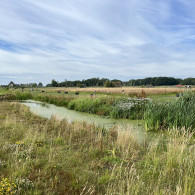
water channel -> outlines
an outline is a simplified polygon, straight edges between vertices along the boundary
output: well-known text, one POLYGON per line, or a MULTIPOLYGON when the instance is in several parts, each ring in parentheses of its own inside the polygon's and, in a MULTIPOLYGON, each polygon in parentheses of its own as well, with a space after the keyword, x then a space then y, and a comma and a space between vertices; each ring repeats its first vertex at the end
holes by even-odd
POLYGON ((113 119, 97 116, 97 115, 80 112, 70 110, 64 107, 60 107, 50 104, 32 100, 27 100, 25 101, 21 101, 22 104, 28 106, 31 112, 40 116, 46 118, 50 119, 53 116, 60 120, 65 119, 70 123, 74 121, 85 122, 89 124, 93 124, 96 126, 100 126, 105 128, 106 129, 114 128, 123 131, 123 130, 130 131, 134 137, 138 137, 137 138, 141 143, 145 140, 152 139, 156 137, 155 133, 147 132, 144 130, 143 123, 142 121, 131 120, 125 119, 127 120, 121 119, 113 119))

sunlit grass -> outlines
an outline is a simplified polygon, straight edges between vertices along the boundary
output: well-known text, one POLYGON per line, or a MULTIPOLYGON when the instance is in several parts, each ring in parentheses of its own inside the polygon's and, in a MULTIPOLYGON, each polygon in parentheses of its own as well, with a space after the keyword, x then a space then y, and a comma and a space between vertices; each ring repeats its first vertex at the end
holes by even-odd
POLYGON ((179 132, 175 130, 168 131, 167 138, 160 136, 155 141, 139 143, 135 135, 129 130, 120 132, 114 129, 107 131, 85 123, 76 123, 69 124, 65 120, 59 121, 54 118, 49 120, 41 118, 30 113, 27 107, 14 103, 0 103, 0 182, 4 182, 5 178, 14 185, 16 194, 170 194, 189 195, 194 194, 195 188, 195 183, 194 178, 195 170, 194 141, 193 134, 188 133, 185 129, 179 132))

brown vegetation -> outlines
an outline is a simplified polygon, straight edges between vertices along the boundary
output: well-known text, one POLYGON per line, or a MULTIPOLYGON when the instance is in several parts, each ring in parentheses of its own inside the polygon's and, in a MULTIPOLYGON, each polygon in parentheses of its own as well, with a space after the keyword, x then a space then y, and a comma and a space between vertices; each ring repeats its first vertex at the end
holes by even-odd
MULTIPOLYGON (((96 87, 82 88, 63 88, 65 87, 58 88, 60 87, 56 88, 55 87, 53 88, 46 88, 47 91, 52 91, 56 92, 60 90, 61 91, 66 92, 64 91, 75 92, 87 92, 96 93, 94 92, 101 93, 107 93, 120 94, 133 95, 145 93, 146 95, 150 95, 167 94, 176 93, 180 93, 184 92, 189 89, 184 88, 170 87, 159 87, 149 88, 133 87, 129 87, 111 88, 96 87)), ((195 91, 195 88, 193 88, 189 90, 191 90, 195 91)))

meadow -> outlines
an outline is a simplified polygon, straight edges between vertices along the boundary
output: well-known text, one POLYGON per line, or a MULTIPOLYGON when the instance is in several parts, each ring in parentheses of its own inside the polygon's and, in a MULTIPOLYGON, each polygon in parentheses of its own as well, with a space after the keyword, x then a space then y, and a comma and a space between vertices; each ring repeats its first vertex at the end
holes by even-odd
POLYGON ((91 91, 80 92, 80 95, 75 95, 75 91, 70 91, 69 94, 64 94, 60 88, 60 93, 54 89, 45 89, 43 93, 42 90, 30 92, 27 88, 22 93, 19 89, 1 90, 0 113, 0 195, 11 194, 78 194, 86 195, 91 194, 159 194, 192 195, 195 191, 195 149, 194 144, 195 114, 195 94, 192 90, 179 91, 162 92, 166 89, 162 88, 161 92, 154 91, 148 94, 142 89, 135 94, 115 93, 105 93, 96 91, 96 95, 91 96, 91 91), (137 137, 133 126, 121 130, 114 127, 109 130, 82 122, 76 122, 70 123, 65 120, 57 120, 54 116, 50 119, 42 118, 30 112, 29 108, 14 100, 27 100, 31 99, 56 105, 79 111, 117 119, 123 118, 141 120, 145 126, 145 130, 155 133, 155 139, 145 140, 140 142, 137 137))
POLYGON ((159 88, 154 88, 153 94, 147 95, 143 88, 139 95, 138 89, 137 94, 126 95, 122 93, 118 94, 112 93, 108 94, 104 93, 97 93, 96 95, 86 92, 82 92, 77 96, 73 90, 67 94, 63 93, 62 89, 55 92, 55 87, 53 92, 49 89, 42 90, 30 92, 17 92, 8 98, 6 99, 11 99, 24 100, 33 99, 39 101, 57 105, 58 106, 63 106, 69 109, 81 112, 96 114, 100 116, 113 118, 116 119, 126 119, 145 120, 145 129, 154 131, 161 130, 176 128, 180 129, 184 127, 188 129, 194 130, 195 126, 194 111, 195 113, 195 95, 194 90, 182 89, 186 91, 178 93, 172 91, 168 92, 170 88, 162 88, 162 92, 158 92, 159 88), (165 95, 164 90, 167 90, 166 94, 165 95))
POLYGON ((18 103, 4 102, 0 102, 0 194, 105 194, 165 194, 190 195, 195 193, 195 179, 194 181, 195 168, 194 143, 193 134, 186 130, 178 131, 174 129, 167 130, 166 141, 162 141, 162 134, 153 142, 148 142, 138 143, 130 129, 120 132, 114 129, 107 131, 89 124, 75 122, 70 124, 65 120, 59 121, 54 118, 49 119, 44 119, 31 113, 28 108, 18 103))
MULTIPOLYGON (((64 91, 73 92, 79 92, 94 93, 113 94, 120 94, 134 96, 138 96, 143 94, 143 91, 148 97, 148 95, 171 94, 181 93, 187 90, 185 88, 169 87, 129 87, 116 87, 112 88, 100 87, 96 87, 78 88, 73 87, 75 88, 68 87, 70 88, 58 87, 51 87, 53 88, 47 87, 49 88, 43 88, 43 90, 50 92, 55 92, 59 91, 66 92, 64 91)), ((195 91, 195 88, 190 89, 194 91, 195 91)))

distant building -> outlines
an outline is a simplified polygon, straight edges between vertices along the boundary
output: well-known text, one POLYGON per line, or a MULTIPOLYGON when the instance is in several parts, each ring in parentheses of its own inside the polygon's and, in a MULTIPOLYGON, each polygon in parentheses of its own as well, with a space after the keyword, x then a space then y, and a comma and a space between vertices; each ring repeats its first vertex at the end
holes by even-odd
POLYGON ((21 86, 18 84, 14 84, 14 88, 15 87, 19 88, 21 86))
POLYGON ((14 87, 15 84, 11 81, 8 85, 8 87, 14 87))
POLYGON ((6 85, 1 85, 2 88, 6 88, 8 86, 6 85))

